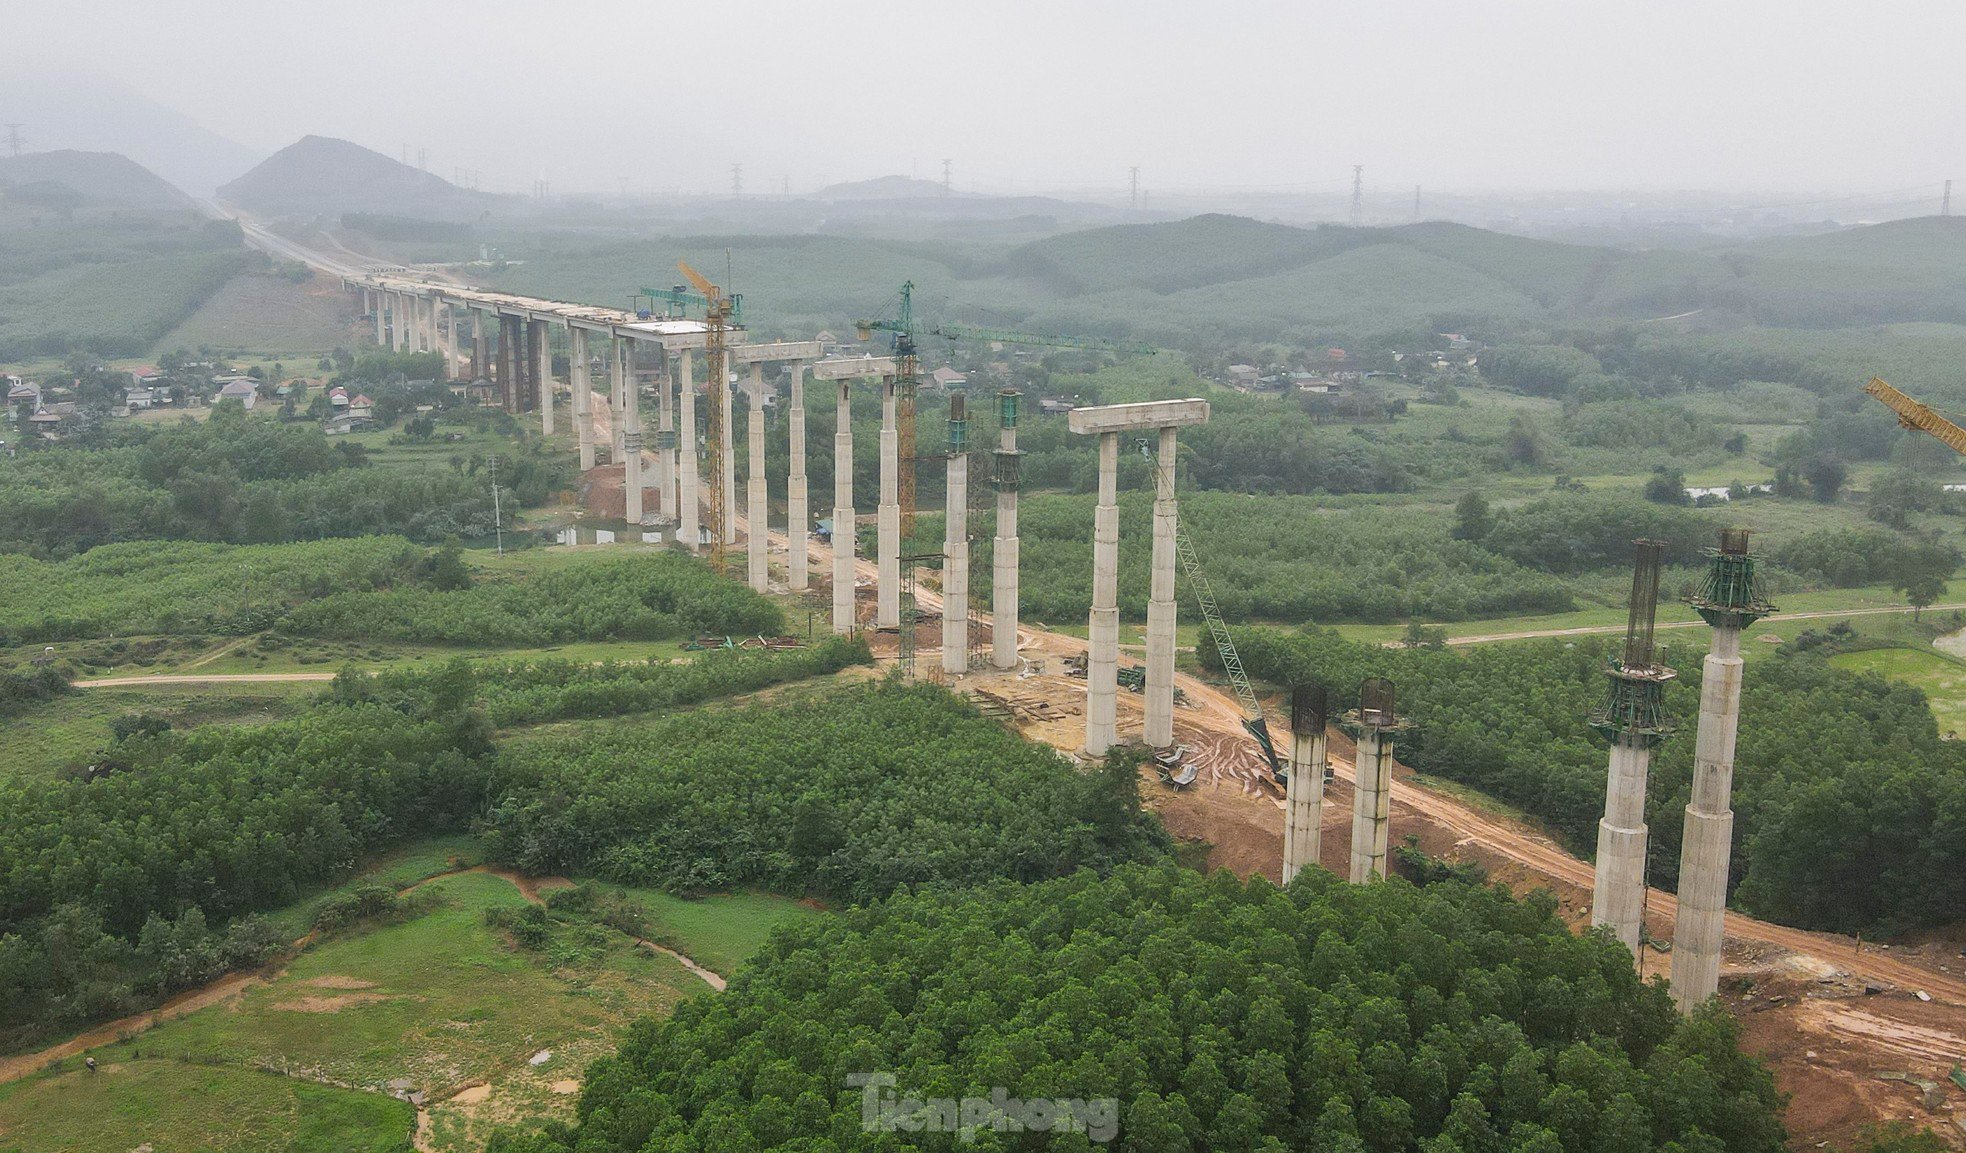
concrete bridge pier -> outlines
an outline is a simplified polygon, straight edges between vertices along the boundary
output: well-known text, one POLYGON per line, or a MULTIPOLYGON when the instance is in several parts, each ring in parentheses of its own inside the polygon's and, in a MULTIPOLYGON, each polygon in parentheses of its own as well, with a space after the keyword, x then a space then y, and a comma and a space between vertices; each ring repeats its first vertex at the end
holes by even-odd
POLYGON ((1291 746, 1286 794, 1286 814, 1282 882, 1287 885, 1304 869, 1320 864, 1321 855, 1322 809, 1327 761, 1326 690, 1322 684, 1293 686, 1291 697, 1291 746))
POLYGON ((765 403, 772 391, 762 378, 762 364, 753 362, 749 381, 744 385, 749 404, 747 416, 747 474, 746 493, 747 541, 747 573, 750 586, 759 593, 768 592, 768 499, 765 460, 765 403))
POLYGON ((568 329, 572 411, 578 445, 580 471, 584 473, 596 467, 596 454, 587 344, 587 330, 570 325, 568 329))
POLYGON ((968 485, 968 457, 966 395, 959 389, 951 389, 949 403, 943 580, 942 669, 952 677, 968 672, 969 652, 968 576, 969 556, 967 517, 968 485))
POLYGON ((855 629, 854 594, 854 566, 856 546, 855 515, 853 496, 853 441, 851 407, 851 380, 841 379, 837 383, 836 430, 833 464, 834 478, 834 500, 831 543, 833 558, 832 589, 832 623, 835 634, 851 634, 855 629))
POLYGON ((1018 391, 1005 389, 998 394, 1000 434, 995 458, 996 518, 992 552, 993 579, 992 600, 992 667, 1003 672, 1015 669, 1018 661, 1019 586, 1020 541, 1018 533, 1019 453, 1017 447, 1018 391))
POLYGON ((643 496, 641 435, 638 395, 639 391, 632 379, 629 362, 630 350, 627 340, 618 337, 613 341, 611 376, 624 398, 624 407, 619 417, 623 430, 623 479, 625 503, 625 518, 631 526, 640 526, 644 515, 643 496))
POLYGON ((1099 432, 1098 457, 1098 492, 1093 531, 1093 589, 1088 625, 1088 696, 1085 750, 1090 757, 1102 757, 1117 741, 1116 718, 1118 629, 1117 578, 1119 526, 1117 496, 1118 431, 1099 432))
POLYGON ((546 320, 533 320, 529 322, 532 352, 535 358, 534 369, 542 434, 549 436, 555 432, 554 397, 554 383, 552 375, 552 351, 551 330, 546 320))
POLYGON ((672 362, 663 349, 657 382, 659 391, 658 400, 657 474, 661 515, 667 522, 676 523, 678 516, 678 439, 675 408, 675 381, 672 362))
POLYGON ((809 588, 808 540, 811 530, 806 455, 807 450, 804 399, 805 362, 796 360, 790 363, 789 464, 787 497, 788 585, 793 592, 803 592, 809 588))
POLYGON ((683 350, 679 358, 679 475, 678 486, 680 537, 692 553, 697 553, 701 547, 700 508, 696 403, 692 355, 689 350, 683 350))
POLYGON ((876 628, 900 627, 900 530, 897 384, 890 375, 882 383, 883 410, 879 442, 879 503, 877 509, 877 593, 876 628))
POLYGON ((491 371, 488 355, 487 338, 484 321, 484 314, 481 309, 471 308, 469 312, 472 335, 472 355, 470 372, 472 381, 488 378, 491 371))

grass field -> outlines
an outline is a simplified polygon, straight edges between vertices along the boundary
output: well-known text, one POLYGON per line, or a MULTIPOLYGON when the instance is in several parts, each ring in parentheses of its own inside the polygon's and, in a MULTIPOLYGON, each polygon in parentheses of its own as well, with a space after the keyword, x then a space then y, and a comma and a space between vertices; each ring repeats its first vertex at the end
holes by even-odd
POLYGON ((304 684, 265 683, 244 686, 161 685, 76 692, 42 704, 27 715, 0 721, 0 782, 51 773, 83 764, 110 743, 115 719, 134 714, 151 714, 181 729, 216 723, 243 725, 267 723, 290 715, 320 687, 304 684))
POLYGON ((1966 733, 1966 664, 1926 649, 1886 648, 1838 654, 1830 658, 1829 663, 1839 668, 1855 672, 1870 672, 1915 686, 1925 693, 1942 734, 1966 733))
POLYGON ((0 1089, 0 1146, 23 1153, 65 1153, 77 1150, 130 1150, 143 1146, 157 1153, 261 1153, 272 1149, 294 1153, 408 1153, 416 1111, 407 1103, 382 1094, 356 1092, 238 1066, 215 1067, 147 1057, 139 1060, 105 1054, 100 1071, 34 1078, 0 1089))
MULTIPOLYGON (((641 949, 620 932, 585 922, 560 924, 544 947, 521 949, 485 921, 488 910, 524 908, 528 900, 510 880, 487 872, 449 872, 478 860, 476 843, 460 837, 426 841, 378 863, 366 876, 399 888, 434 875, 411 898, 429 905, 405 920, 347 931, 311 945, 273 979, 235 998, 93 1052, 104 1071, 90 1075, 72 1058, 56 1070, 0 1089, 0 1144, 32 1151, 81 1148, 130 1149, 147 1140, 157 1149, 391 1150, 401 1148, 413 1112, 382 1090, 407 1086, 428 1094, 427 1142, 438 1150, 480 1149, 492 1126, 525 1118, 568 1115, 585 1064, 610 1050, 621 1029, 643 1013, 665 1014, 684 998, 709 994, 710 987, 671 958, 641 949), (80 1100, 89 1103, 50 1111, 46 1102, 80 1100)), ((654 935, 720 974, 732 971, 780 924, 818 912, 785 899, 744 894, 687 901, 647 890, 626 893, 649 912, 654 935)), ((285 929, 302 930, 327 893, 290 908, 277 918, 285 929)))
POLYGON ((271 356, 286 356, 289 368, 306 367, 294 362, 296 358, 316 358, 338 347, 360 348, 362 335, 349 296, 326 276, 299 285, 283 276, 266 273, 248 273, 232 279, 157 343, 158 350, 213 348, 229 350, 247 350, 271 356))

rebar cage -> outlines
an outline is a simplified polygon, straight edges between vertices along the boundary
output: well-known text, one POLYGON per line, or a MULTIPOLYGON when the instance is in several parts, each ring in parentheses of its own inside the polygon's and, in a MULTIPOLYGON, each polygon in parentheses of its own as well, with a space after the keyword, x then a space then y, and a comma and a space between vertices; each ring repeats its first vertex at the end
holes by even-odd
POLYGON ((948 438, 948 451, 951 456, 964 455, 968 450, 966 403, 965 394, 958 390, 951 390, 949 397, 948 438))
POLYGON ((1007 389, 998 391, 998 411, 1000 427, 1013 428, 1017 427, 1020 391, 1007 389))
POLYGON ((1362 680, 1360 688, 1359 720, 1362 725, 1377 728, 1391 728, 1397 725, 1394 682, 1385 678, 1373 677, 1362 680))
POLYGON ((1314 681, 1294 686, 1291 691, 1291 732, 1302 735, 1322 732, 1326 726, 1328 714, 1328 695, 1326 686, 1322 682, 1314 681))
POLYGON ((1756 577, 1754 559, 1748 547, 1749 529, 1730 528, 1721 530, 1719 548, 1706 551, 1711 561, 1708 573, 1699 592, 1687 601, 1712 627, 1742 629, 1774 610, 1762 594, 1756 577))

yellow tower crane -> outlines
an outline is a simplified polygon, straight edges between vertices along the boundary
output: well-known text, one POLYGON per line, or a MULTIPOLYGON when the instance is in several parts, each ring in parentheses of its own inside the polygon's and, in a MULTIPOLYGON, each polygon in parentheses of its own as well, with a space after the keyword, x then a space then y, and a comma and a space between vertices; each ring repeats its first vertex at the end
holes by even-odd
MULTIPOLYGON (((705 354, 708 377, 708 456, 709 526, 711 530, 711 560, 716 573, 727 574, 728 544, 731 531, 728 514, 728 495, 724 481, 725 398, 729 385, 727 338, 739 308, 738 300, 680 259, 677 267, 703 298, 707 325, 705 354)), ((751 531, 763 531, 758 525, 751 531)))
POLYGON ((1966 429, 1939 414, 1928 406, 1908 396, 1879 378, 1873 378, 1863 390, 1895 411, 1903 428, 1927 432, 1957 452, 1966 455, 1966 429))

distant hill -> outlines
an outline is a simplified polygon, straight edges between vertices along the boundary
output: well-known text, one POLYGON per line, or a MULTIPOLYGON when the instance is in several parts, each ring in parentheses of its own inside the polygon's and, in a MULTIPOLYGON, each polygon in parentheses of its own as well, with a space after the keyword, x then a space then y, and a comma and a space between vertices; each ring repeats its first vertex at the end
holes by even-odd
POLYGON ((60 200, 69 207, 98 206, 155 211, 196 210, 195 202, 185 193, 127 157, 114 153, 61 150, 46 152, 25 153, 17 157, 0 158, 0 189, 6 189, 10 199, 47 204, 60 200))
POLYGON ((221 200, 269 216, 371 212, 449 220, 469 219, 501 202, 502 198, 457 187, 435 175, 400 163, 385 155, 344 140, 310 135, 283 149, 217 191, 221 200))
POLYGON ((813 199, 825 201, 869 200, 899 200, 956 195, 949 192, 940 183, 895 175, 889 175, 866 180, 838 183, 823 188, 813 195, 813 199))
POLYGON ((209 129, 187 115, 146 98, 118 80, 70 69, 0 69, 0 107, 7 110, 6 120, 22 122, 28 146, 38 151, 73 150, 120 153, 194 196, 207 196, 222 182, 246 170, 263 155, 209 129))

